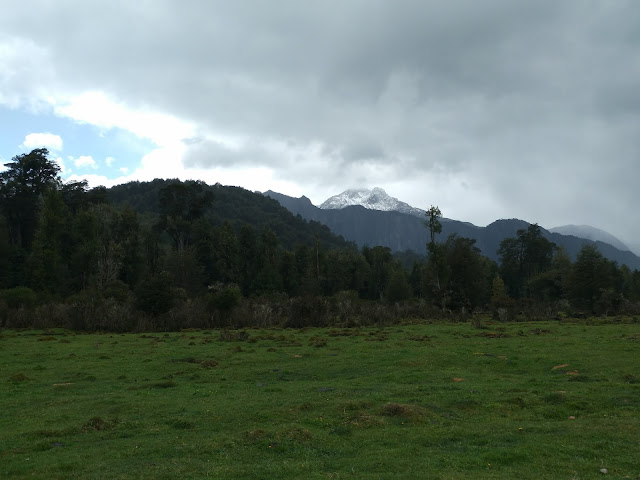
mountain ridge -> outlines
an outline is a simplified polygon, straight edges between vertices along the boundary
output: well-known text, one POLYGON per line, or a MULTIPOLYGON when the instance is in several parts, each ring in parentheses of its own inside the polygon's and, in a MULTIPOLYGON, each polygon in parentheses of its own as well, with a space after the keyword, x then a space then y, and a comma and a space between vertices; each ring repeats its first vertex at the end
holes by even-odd
POLYGON ((622 251, 630 251, 631 249, 623 242, 610 233, 592 226, 586 225, 576 225, 571 224, 547 229, 553 233, 559 233, 563 235, 572 235, 580 238, 607 243, 617 248, 622 251))
MULTIPOLYGON (((383 211, 368 209, 360 205, 351 205, 338 209, 321 209, 313 205, 307 197, 296 198, 268 190, 264 195, 269 196, 296 215, 325 224, 336 234, 356 243, 359 247, 380 245, 385 246, 396 252, 411 250, 420 254, 425 254, 429 233, 424 224, 424 218, 395 211, 383 211)), ((526 229, 531 223, 518 219, 499 219, 483 227, 466 222, 442 218, 442 233, 436 237, 441 241, 452 234, 476 240, 476 245, 485 256, 493 260, 498 261, 497 249, 504 238, 516 237, 518 229, 526 229)), ((634 269, 640 270, 640 257, 629 251, 622 251, 607 243, 582 238, 572 235, 564 235, 541 228, 543 235, 551 241, 564 248, 573 261, 584 244, 596 244, 601 253, 607 258, 634 269)))

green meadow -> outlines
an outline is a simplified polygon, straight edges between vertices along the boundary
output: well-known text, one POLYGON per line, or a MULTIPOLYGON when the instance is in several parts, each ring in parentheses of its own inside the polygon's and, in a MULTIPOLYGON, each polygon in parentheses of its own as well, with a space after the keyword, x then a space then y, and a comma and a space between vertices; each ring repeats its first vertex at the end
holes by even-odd
POLYGON ((85 334, 62 330, 3 332, 0 338, 0 478, 163 479, 185 478, 252 479, 547 479, 640 478, 640 324, 630 319, 596 319, 589 321, 494 323, 480 329, 465 323, 410 324, 387 327, 224 331, 218 330, 136 334, 85 334))

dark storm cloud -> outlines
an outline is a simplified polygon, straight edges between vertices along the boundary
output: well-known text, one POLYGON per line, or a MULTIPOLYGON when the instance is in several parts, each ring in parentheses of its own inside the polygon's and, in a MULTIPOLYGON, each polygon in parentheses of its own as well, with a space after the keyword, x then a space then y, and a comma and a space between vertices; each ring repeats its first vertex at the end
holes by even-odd
POLYGON ((478 223, 516 215, 549 227, 564 223, 590 223, 627 238, 640 237, 637 227, 617 218, 632 218, 638 197, 634 174, 638 172, 640 113, 640 5, 634 1, 556 0, 517 2, 510 0, 422 1, 398 0, 238 2, 182 1, 126 2, 29 2, 9 6, 0 21, 5 34, 25 39, 48 52, 54 73, 46 78, 66 90, 102 89, 133 107, 151 107, 197 124, 204 140, 188 145, 184 165, 201 167, 263 165, 281 169, 276 175, 299 182, 317 202, 358 181, 416 185, 397 194, 418 206, 426 200, 418 184, 449 203, 442 207, 478 223), (216 140, 219 135, 252 139, 233 148, 216 140), (267 146, 275 143, 292 146, 289 156, 267 146))

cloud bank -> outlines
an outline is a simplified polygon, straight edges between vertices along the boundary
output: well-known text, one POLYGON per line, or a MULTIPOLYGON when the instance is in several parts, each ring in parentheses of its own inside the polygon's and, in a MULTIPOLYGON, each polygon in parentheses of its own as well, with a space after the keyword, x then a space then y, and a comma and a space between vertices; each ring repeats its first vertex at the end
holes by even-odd
POLYGON ((0 103, 16 108, 42 109, 105 129, 122 128, 151 140, 156 145, 124 179, 163 176, 201 179, 310 197, 316 204, 348 187, 383 187, 391 194, 415 206, 439 205, 446 216, 483 224, 498 218, 518 217, 549 227, 568 223, 596 225, 632 243, 640 234, 637 218, 640 129, 640 4, 630 0, 606 2, 587 0, 516 2, 505 0, 411 1, 356 0, 348 2, 243 2, 158 0, 135 2, 23 2, 7 5, 0 21, 0 61, 7 67, 0 74, 0 103))

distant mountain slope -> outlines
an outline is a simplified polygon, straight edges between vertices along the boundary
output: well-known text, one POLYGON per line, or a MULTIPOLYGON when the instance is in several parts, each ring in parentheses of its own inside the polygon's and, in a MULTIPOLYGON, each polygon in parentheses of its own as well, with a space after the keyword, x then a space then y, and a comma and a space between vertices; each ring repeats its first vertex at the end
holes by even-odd
POLYGON ((622 251, 628 251, 631 249, 617 238, 605 231, 588 225, 563 225, 565 226, 556 227, 549 229, 550 232, 565 235, 572 235, 580 238, 607 243, 622 251))
MULTIPOLYGON (((213 206, 207 216, 215 225, 228 222, 238 227, 243 224, 248 224, 259 230, 266 228, 272 229, 286 248, 291 249, 298 244, 315 245, 317 235, 325 249, 353 247, 352 243, 335 234, 325 225, 315 222, 309 222, 295 215, 276 201, 261 194, 252 192, 239 187, 217 185, 204 185, 214 193, 214 201, 213 206)), ((108 189, 109 200, 115 205, 128 205, 139 213, 152 220, 159 212, 158 192, 165 186, 178 180, 157 179, 150 182, 131 182, 108 189)))
MULTIPOLYGON (((361 206, 347 206, 340 209, 321 209, 312 205, 307 197, 295 198, 273 192, 264 193, 277 200, 292 212, 304 218, 317 221, 326 225, 334 232, 355 243, 359 246, 367 245, 371 246, 380 245, 389 247, 394 251, 412 250, 421 254, 426 254, 426 245, 429 240, 429 233, 424 224, 424 219, 416 216, 393 211, 381 211, 368 209, 361 206)), ((440 242, 453 233, 463 237, 475 239, 476 245, 484 255, 493 260, 498 260, 497 251, 503 238, 515 237, 519 229, 526 229, 530 224, 525 221, 517 219, 508 219, 498 220, 485 227, 479 227, 469 223, 442 218, 442 233, 437 237, 440 242)), ((563 248, 573 260, 584 244, 595 243, 604 256, 621 264, 625 264, 632 269, 640 269, 640 258, 629 251, 622 251, 608 244, 568 235, 550 232, 542 228, 544 236, 563 248)))

